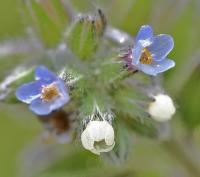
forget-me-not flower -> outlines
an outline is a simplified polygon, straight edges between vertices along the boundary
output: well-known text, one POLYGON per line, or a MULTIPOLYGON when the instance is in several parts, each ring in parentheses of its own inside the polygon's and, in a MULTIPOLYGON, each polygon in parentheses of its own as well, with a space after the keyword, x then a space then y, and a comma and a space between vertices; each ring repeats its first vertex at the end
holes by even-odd
POLYGON ((38 115, 47 115, 49 114, 53 111, 58 109, 65 105, 69 100, 70 98, 69 96, 68 89, 65 84, 63 80, 58 77, 52 72, 47 69, 47 68, 43 66, 40 66, 36 68, 35 73, 35 81, 28 83, 24 84, 18 88, 17 88, 16 92, 16 96, 19 100, 28 104, 31 111, 32 111, 38 115))
POLYGON ((170 35, 164 34, 162 34, 154 36, 152 28, 148 25, 143 25, 140 29, 136 37, 134 42, 134 46, 130 51, 129 59, 126 59, 129 69, 130 67, 143 72, 147 74, 152 75, 154 76, 167 70, 175 66, 175 62, 167 58, 167 56, 173 48, 174 47, 174 43, 173 39, 170 35))

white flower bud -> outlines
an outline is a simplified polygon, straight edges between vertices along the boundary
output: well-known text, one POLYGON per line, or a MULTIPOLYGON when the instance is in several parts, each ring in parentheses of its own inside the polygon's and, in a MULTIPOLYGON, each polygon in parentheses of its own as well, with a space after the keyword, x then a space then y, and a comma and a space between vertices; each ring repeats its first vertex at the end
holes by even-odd
POLYGON ((106 121, 90 121, 85 129, 82 134, 81 137, 82 144, 85 149, 89 150, 94 153, 98 155, 100 155, 101 152, 107 152, 112 150, 115 144, 114 137, 114 131, 112 126, 106 121))
POLYGON ((172 100, 168 95, 161 94, 157 94, 159 95, 154 96, 155 101, 154 101, 149 105, 148 112, 154 120, 162 122, 166 121, 171 119, 171 118, 174 114, 176 110, 172 100))

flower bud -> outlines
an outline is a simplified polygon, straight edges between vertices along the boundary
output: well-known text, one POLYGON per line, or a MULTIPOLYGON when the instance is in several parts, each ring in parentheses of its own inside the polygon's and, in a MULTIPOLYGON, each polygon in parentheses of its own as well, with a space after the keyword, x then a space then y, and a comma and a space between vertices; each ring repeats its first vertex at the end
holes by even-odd
POLYGON ((115 144, 114 137, 114 131, 112 126, 106 121, 90 121, 87 126, 85 130, 83 132, 81 136, 81 139, 83 147, 88 150, 95 154, 100 155, 101 152, 107 152, 112 150, 115 144))
POLYGON ((154 120, 162 122, 166 121, 171 119, 171 118, 175 113, 176 110, 172 100, 168 95, 163 94, 159 94, 153 97, 155 100, 149 104, 148 111, 148 112, 154 120))

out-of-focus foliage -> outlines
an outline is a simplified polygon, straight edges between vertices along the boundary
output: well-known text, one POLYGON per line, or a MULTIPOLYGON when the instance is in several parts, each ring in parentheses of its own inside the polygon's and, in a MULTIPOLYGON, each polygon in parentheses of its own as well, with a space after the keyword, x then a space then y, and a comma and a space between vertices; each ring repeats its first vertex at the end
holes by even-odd
POLYGON ((200 93, 199 95, 200 86, 200 82, 197 81, 200 79, 199 69, 199 66, 197 69, 189 79, 181 93, 182 97, 180 104, 181 110, 182 108, 181 116, 185 124, 188 128, 193 128, 191 129, 198 128, 200 124, 200 118, 199 99, 200 93), (192 102, 192 107, 191 105, 192 102), (191 116, 192 114, 192 118, 191 116))
MULTIPOLYGON (((97 8, 102 8, 106 15, 108 21, 111 25, 134 35, 142 24, 151 24, 156 29, 156 33, 169 33, 175 38, 175 47, 170 57, 176 61, 176 68, 165 73, 164 82, 165 87, 173 97, 177 104, 177 113, 171 124, 177 139, 182 139, 185 133, 183 127, 189 127, 189 134, 197 133, 196 137, 200 136, 196 130, 200 125, 200 114, 199 110, 200 96, 199 88, 200 78, 200 72, 199 68, 200 58, 199 49, 200 51, 200 24, 199 15, 200 3, 196 0, 179 0, 175 1, 171 0, 114 0, 90 1, 70 0, 75 12, 94 12, 97 8)), ((39 177, 95 177, 101 176, 110 177, 120 176, 127 177, 157 177, 180 176, 187 174, 184 176, 193 176, 187 172, 186 166, 190 167, 191 164, 180 163, 173 156, 169 155, 166 151, 158 142, 142 136, 135 136, 128 137, 132 144, 130 151, 132 152, 127 162, 123 162, 120 166, 115 166, 109 163, 102 162, 102 159, 80 148, 76 143, 71 145, 61 145, 63 157, 55 162, 44 167, 42 162, 48 160, 39 155, 35 155, 41 160, 31 159, 34 152, 30 154, 30 158, 33 162, 27 174, 39 177), (40 172, 35 174, 34 171, 40 172)), ((15 53, 15 55, 5 55, 7 49, 4 44, 8 42, 7 39, 16 41, 18 37, 27 38, 27 24, 35 27, 36 31, 36 36, 49 48, 57 46, 58 42, 66 40, 64 33, 66 28, 69 27, 69 20, 65 13, 65 8, 59 3, 64 1, 47 0, 42 2, 48 3, 48 9, 43 8, 36 3, 30 0, 25 0, 26 6, 20 1, 12 0, 0 1, 0 11, 2 15, 0 17, 0 38, 2 41, 0 44, 0 81, 9 74, 15 66, 25 60, 29 64, 33 59, 42 61, 38 57, 38 51, 42 53, 42 48, 30 52, 31 56, 26 52, 22 54, 15 53)), ((42 130, 41 126, 24 105, 11 105, 4 103, 0 103, 0 136, 1 140, 0 155, 0 176, 4 177, 17 176, 20 170, 21 158, 21 154, 30 142, 38 138, 39 134, 42 130)), ((77 26, 79 32, 85 36, 85 41, 91 42, 95 45, 90 48, 84 45, 76 55, 85 58, 85 51, 91 55, 96 51, 99 38, 87 35, 87 31, 82 32, 81 26, 77 26)), ((138 121, 133 125, 129 125, 130 129, 134 129, 141 135, 149 135, 154 138, 155 132, 146 121, 142 129, 142 122, 138 121)), ((75 48, 74 40, 79 40, 78 36, 73 39, 74 33, 69 39, 71 44, 71 51, 75 48)), ((196 138, 195 142, 198 154, 200 151, 200 138, 196 138)), ((116 100, 115 104, 124 104, 123 100, 117 100, 117 95, 112 95, 116 100)), ((47 63, 52 66, 47 60, 49 54, 44 54, 44 59, 41 63, 47 63)), ((124 98, 129 97, 122 86, 122 91, 117 93, 124 95, 124 98)), ((130 114, 140 114, 129 108, 130 104, 126 108, 130 110, 130 114)), ((88 30, 92 30, 93 26, 91 25, 88 30)), ((91 89, 99 86, 90 86, 91 89)), ((133 93, 134 97, 138 96, 133 93)))
POLYGON ((97 49, 101 41, 100 40, 104 32, 106 23, 105 18, 100 9, 97 14, 94 16, 87 15, 78 17, 75 20, 74 24, 70 27, 68 32, 67 35, 67 43, 71 50, 81 59, 88 59, 92 57, 97 49))
POLYGON ((61 1, 54 0, 48 1, 49 0, 42 1, 38 1, 26 0, 24 1, 25 11, 23 15, 25 20, 26 20, 29 25, 33 25, 36 29, 40 38, 41 38, 48 47, 54 47, 61 39, 63 35, 64 30, 68 23, 69 19, 65 12, 65 10, 64 6, 61 1), (29 18, 26 17, 28 16, 29 18))

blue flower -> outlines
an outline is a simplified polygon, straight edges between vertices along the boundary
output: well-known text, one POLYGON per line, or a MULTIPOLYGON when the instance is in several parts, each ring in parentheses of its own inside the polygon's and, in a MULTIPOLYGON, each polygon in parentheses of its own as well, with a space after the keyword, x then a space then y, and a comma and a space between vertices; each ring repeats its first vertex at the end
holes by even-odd
POLYGON ((131 57, 130 55, 131 63, 128 59, 129 62, 128 65, 137 70, 139 70, 147 74, 152 75, 154 76, 167 70, 175 66, 175 62, 167 58, 167 56, 173 48, 174 46, 173 38, 170 35, 162 34, 154 36, 152 28, 148 25, 143 25, 140 29, 136 37, 134 42, 134 46, 131 51, 131 57))
POLYGON ((28 104, 31 111, 32 111, 38 115, 47 115, 51 113, 51 112, 60 108, 69 101, 70 97, 69 96, 68 89, 65 84, 63 80, 62 80, 58 77, 52 72, 47 69, 47 68, 43 66, 40 66, 36 68, 35 73, 35 81, 28 83, 24 84, 18 88, 17 88, 16 92, 16 96, 19 100, 28 104))

